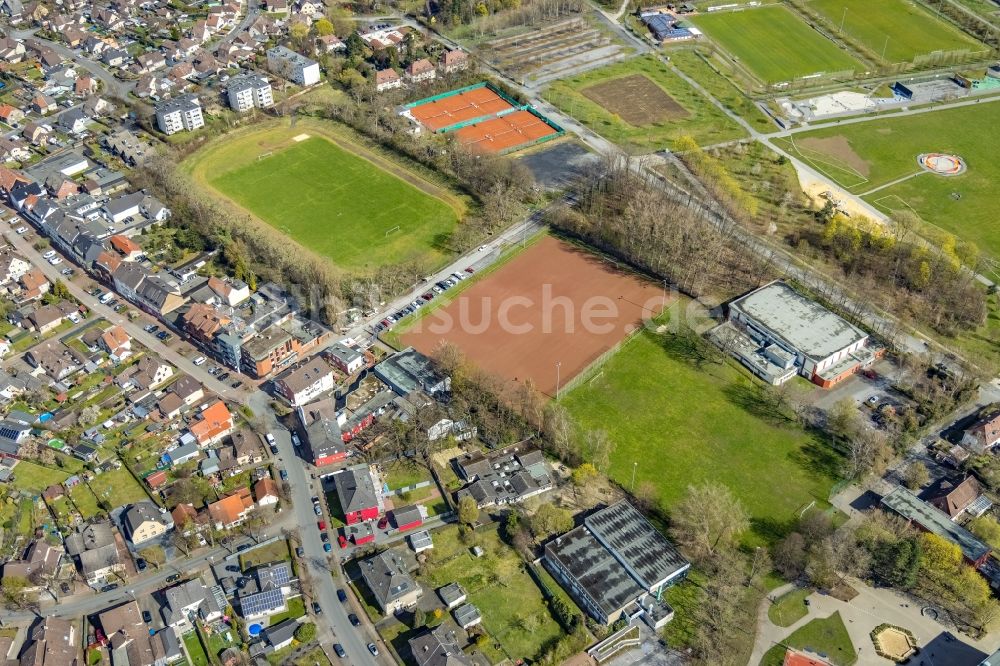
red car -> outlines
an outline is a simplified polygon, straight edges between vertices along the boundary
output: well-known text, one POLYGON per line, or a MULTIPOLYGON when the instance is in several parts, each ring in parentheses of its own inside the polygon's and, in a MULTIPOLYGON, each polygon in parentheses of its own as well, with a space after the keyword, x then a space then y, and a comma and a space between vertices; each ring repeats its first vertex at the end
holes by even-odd
POLYGON ((388 518, 384 516, 378 521, 377 525, 378 529, 383 530, 387 527, 388 523, 388 518))
POLYGON ((465 269, 465 273, 466 272, 470 274, 474 273, 474 269, 471 267, 469 267, 465 269))
POLYGON ((341 548, 346 548, 347 544, 347 540, 344 535, 339 535, 338 538, 338 542, 341 548))
POLYGON ((318 523, 318 527, 321 531, 326 529, 326 525, 324 521, 319 521, 318 523))

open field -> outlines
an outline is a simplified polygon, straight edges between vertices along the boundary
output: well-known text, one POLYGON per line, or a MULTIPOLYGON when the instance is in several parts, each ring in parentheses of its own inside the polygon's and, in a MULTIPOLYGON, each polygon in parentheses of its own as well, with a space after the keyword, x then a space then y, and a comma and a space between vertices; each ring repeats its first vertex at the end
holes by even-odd
POLYGON ((765 83, 778 83, 822 72, 830 73, 861 68, 861 63, 824 36, 811 28, 793 12, 781 6, 768 6, 741 11, 701 14, 691 18, 694 24, 765 83))
POLYGON ((1000 103, 992 102, 898 118, 891 117, 842 127, 832 127, 795 135, 794 140, 780 139, 776 141, 853 193, 862 194, 908 175, 920 172, 916 159, 919 154, 930 152, 956 153, 964 159, 968 168, 964 174, 945 178, 926 172, 868 195, 864 199, 886 212, 908 208, 926 222, 973 243, 993 258, 1000 258, 1000 227, 995 223, 1000 215, 1000 199, 996 194, 996 183, 1000 181, 1000 162, 996 158, 996 142, 989 140, 1000 122, 1000 103))
MULTIPOLYGON (((671 147, 676 140, 685 135, 691 136, 702 146, 743 137, 745 133, 739 126, 684 81, 672 72, 656 56, 642 56, 553 82, 544 92, 545 99, 599 134, 635 153, 649 152, 671 147), (685 117, 668 118, 644 123, 642 118, 634 118, 639 124, 631 124, 617 112, 633 103, 647 105, 656 102, 647 98, 626 98, 615 101, 613 106, 606 107, 587 96, 585 91, 595 86, 622 86, 616 80, 627 79, 633 81, 640 76, 653 83, 663 96, 656 95, 660 101, 670 100, 686 113, 685 117)), ((644 95, 653 90, 643 83, 644 95)))
POLYGON ((213 144, 188 160, 188 168, 198 182, 229 199, 310 250, 330 258, 338 266, 352 270, 414 260, 439 263, 444 256, 439 249, 465 210, 460 200, 410 172, 345 140, 321 122, 298 122, 295 127, 276 125, 232 136, 231 140, 213 144), (297 142, 292 140, 303 133, 311 138, 297 142))
POLYGON ((684 494, 688 485, 709 481, 725 484, 744 504, 749 512, 755 541, 768 542, 780 537, 802 509, 812 502, 824 509, 841 459, 822 442, 766 408, 755 395, 757 384, 735 365, 703 360, 687 335, 643 331, 561 400, 583 431, 606 429, 615 445, 609 475, 628 489, 635 469, 635 488, 651 483, 663 508, 669 510, 684 494), (780 480, 781 492, 775 493, 775 480, 780 480))
POLYGON ((890 62, 908 62, 917 57, 939 51, 947 52, 968 49, 972 51, 987 51, 985 46, 950 23, 936 17, 917 3, 904 0, 881 0, 874 2, 867 0, 810 0, 809 7, 823 15, 838 31, 843 21, 843 31, 877 54, 882 54, 884 49, 884 59, 890 62))
MULTIPOLYGON (((815 619, 798 629, 785 639, 785 645, 798 649, 805 649, 824 655, 825 659, 836 666, 849 666, 858 660, 858 655, 839 613, 835 613, 827 618, 815 619)), ((761 662, 761 666, 782 666, 786 649, 783 645, 777 645, 766 653, 761 662)))
POLYGON ((548 643, 560 637, 563 632, 550 613, 540 590, 526 570, 526 566, 516 552, 501 541, 495 530, 483 529, 476 531, 471 542, 464 544, 460 541, 457 526, 451 525, 435 531, 433 537, 435 548, 429 552, 430 558, 426 576, 422 581, 428 590, 454 582, 461 584, 468 593, 468 601, 479 609, 483 617, 482 625, 500 645, 504 653, 516 663, 518 659, 534 660, 548 643), (471 545, 479 545, 486 553, 478 559, 470 554, 471 545))
POLYGON ((596 83, 581 90, 583 94, 597 104, 620 117, 627 123, 634 126, 646 125, 669 120, 677 120, 687 118, 690 114, 661 88, 644 75, 638 74, 596 83))
POLYGON ((464 352, 468 360, 497 375, 516 382, 530 377, 539 391, 555 396, 557 382, 565 383, 625 337, 642 319, 659 314, 662 308, 662 288, 629 273, 618 271, 607 259, 552 237, 544 237, 500 268, 465 289, 458 297, 423 317, 400 336, 403 343, 428 354, 442 341, 451 342, 464 352))
POLYGON ((706 90, 729 109, 753 125, 755 129, 767 132, 773 131, 775 123, 759 109, 756 104, 729 80, 706 63, 698 54, 694 48, 674 49, 671 53, 671 62, 678 69, 699 82, 706 90))

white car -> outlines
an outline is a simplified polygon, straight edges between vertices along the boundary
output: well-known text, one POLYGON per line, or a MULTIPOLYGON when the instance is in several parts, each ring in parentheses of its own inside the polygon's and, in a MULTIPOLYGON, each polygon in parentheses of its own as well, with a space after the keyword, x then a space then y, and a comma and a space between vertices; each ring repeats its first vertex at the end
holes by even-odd
POLYGON ((49 263, 54 266, 62 263, 62 259, 60 257, 56 256, 48 260, 49 263))
POLYGON ((265 438, 266 436, 266 440, 269 445, 274 445, 275 443, 275 439, 273 434, 269 432, 267 432, 265 438))
POLYGON ((193 360, 193 362, 196 366, 200 366, 204 364, 207 359, 203 356, 199 356, 193 360))
POLYGON ((42 255, 44 259, 48 260, 55 256, 57 254, 55 250, 49 250, 42 255))
POLYGON ((80 316, 76 313, 75 312, 71 312, 67 317, 73 324, 78 324, 81 320, 80 316))
POLYGON ((16 228, 15 231, 17 234, 22 235, 28 231, 27 227, 22 225, 22 226, 16 228))

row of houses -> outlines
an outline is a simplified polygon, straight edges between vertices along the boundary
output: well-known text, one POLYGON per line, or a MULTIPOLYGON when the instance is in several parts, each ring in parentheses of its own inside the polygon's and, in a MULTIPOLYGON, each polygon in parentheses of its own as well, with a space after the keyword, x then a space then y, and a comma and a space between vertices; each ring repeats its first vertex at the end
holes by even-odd
POLYGON ((437 65, 425 58, 415 60, 405 67, 402 76, 395 68, 389 68, 377 71, 375 77, 376 90, 380 92, 403 87, 404 80, 412 85, 434 80, 439 72, 446 75, 466 70, 469 65, 469 58, 467 53, 458 49, 442 52, 437 65))

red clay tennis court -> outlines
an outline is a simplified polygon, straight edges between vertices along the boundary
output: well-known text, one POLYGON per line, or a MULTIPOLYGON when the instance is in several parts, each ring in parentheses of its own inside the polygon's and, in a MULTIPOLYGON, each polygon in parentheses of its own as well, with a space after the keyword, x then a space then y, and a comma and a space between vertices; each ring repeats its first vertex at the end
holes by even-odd
POLYGON ((408 110, 412 117, 433 132, 476 118, 493 115, 512 108, 513 106, 488 87, 483 86, 467 90, 412 107, 408 110))
POLYGON ((526 110, 522 110, 465 127, 454 132, 463 145, 484 152, 501 152, 536 141, 540 139, 557 133, 556 129, 537 116, 526 110))

